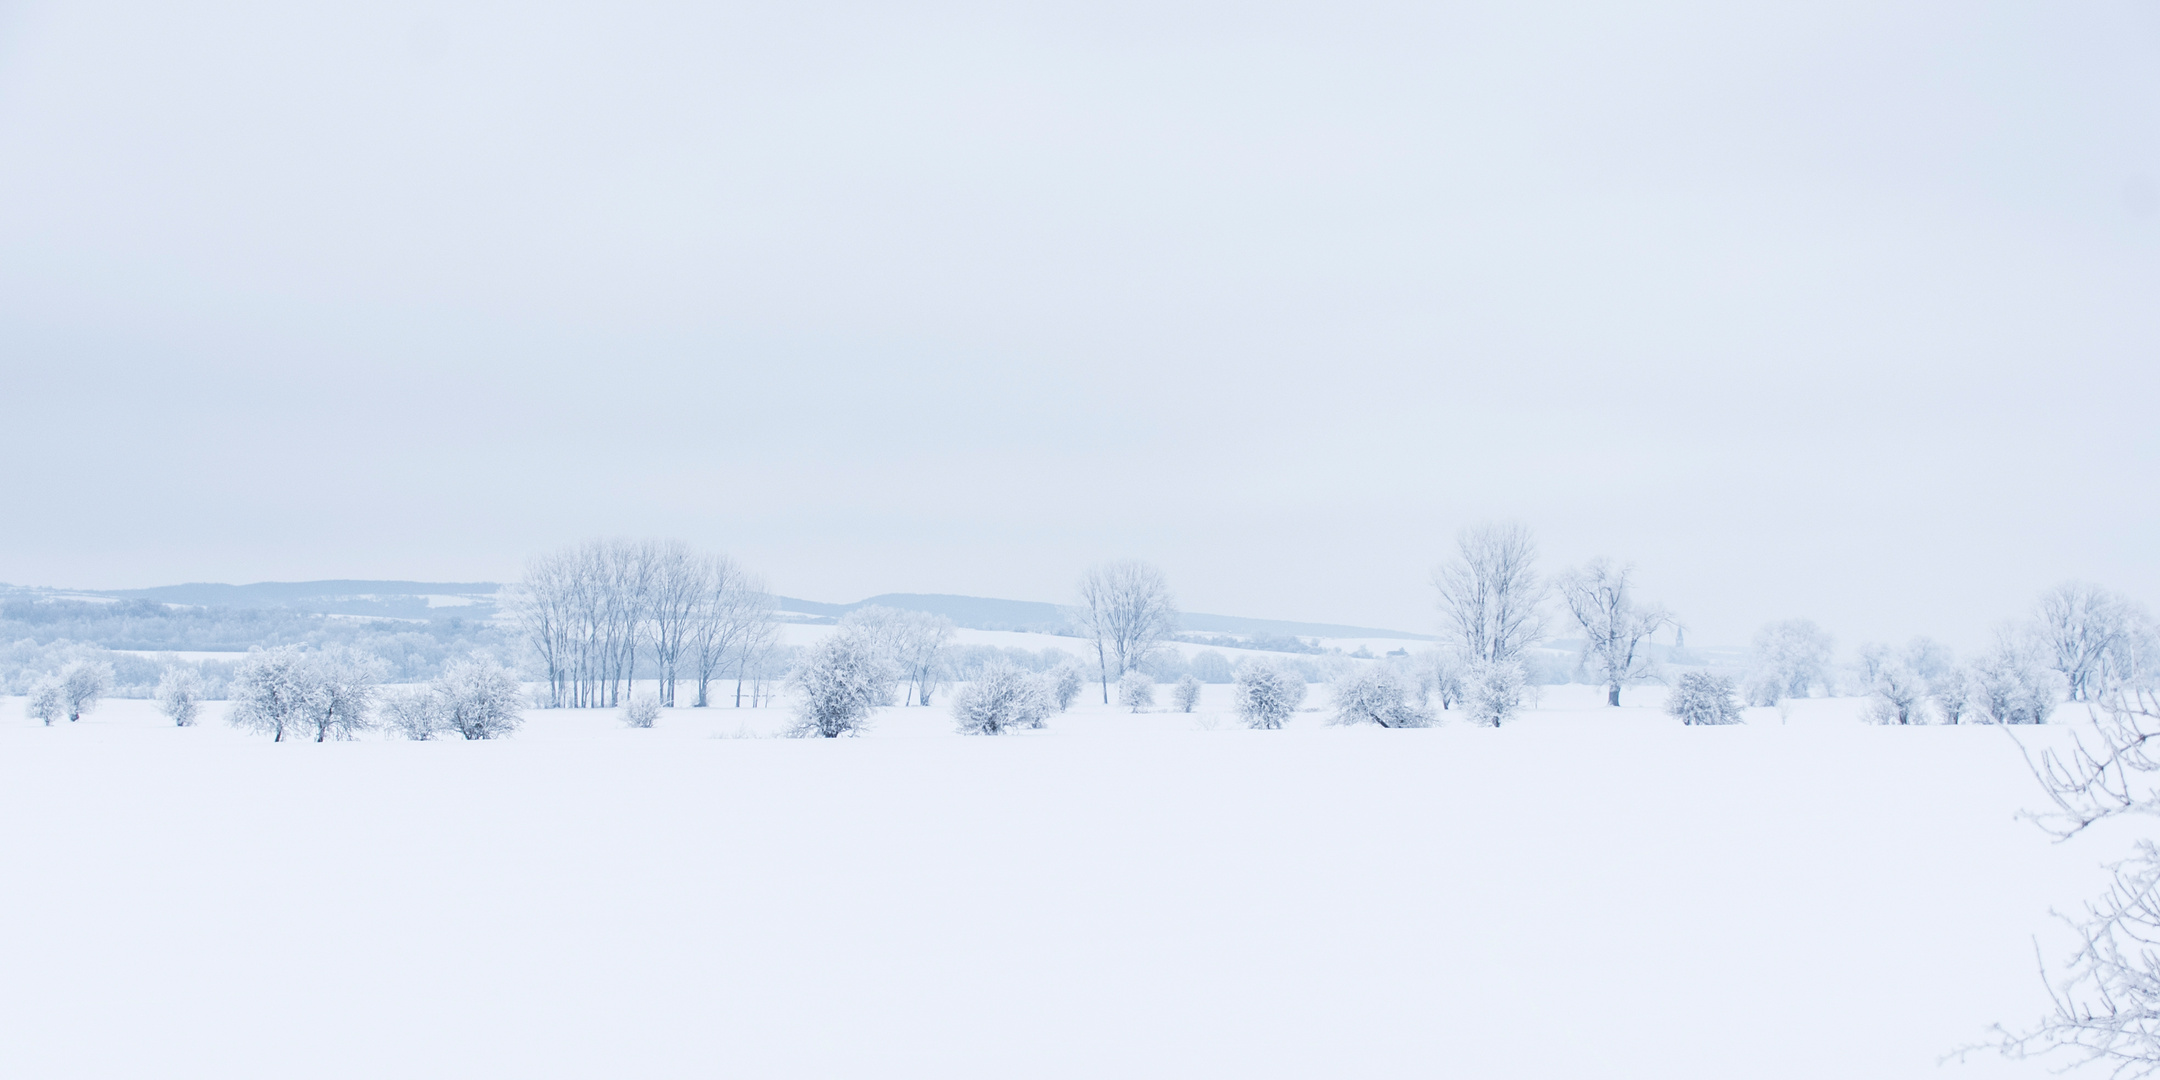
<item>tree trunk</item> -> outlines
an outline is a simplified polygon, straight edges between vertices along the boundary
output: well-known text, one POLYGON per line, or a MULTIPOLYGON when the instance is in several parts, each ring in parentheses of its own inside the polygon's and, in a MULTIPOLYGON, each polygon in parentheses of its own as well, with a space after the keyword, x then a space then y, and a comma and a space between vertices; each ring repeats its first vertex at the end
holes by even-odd
POLYGON ((1621 688, 1616 684, 1609 686, 1609 705, 1617 708, 1620 704, 1620 696, 1621 688))

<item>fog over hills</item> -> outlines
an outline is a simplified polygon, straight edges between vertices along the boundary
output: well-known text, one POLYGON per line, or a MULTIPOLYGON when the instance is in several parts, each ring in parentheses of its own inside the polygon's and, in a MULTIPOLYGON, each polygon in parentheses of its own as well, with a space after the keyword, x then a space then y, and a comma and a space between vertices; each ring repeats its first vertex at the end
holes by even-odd
MULTIPOLYGON (((47 599, 97 602, 138 601, 191 608, 281 609, 296 613, 426 622, 449 618, 473 621, 494 618, 502 583, 339 579, 303 582, 261 582, 249 584, 196 583, 121 590, 72 590, 7 587, 15 599, 47 599)), ((828 621, 860 607, 881 606, 941 614, 962 628, 1057 633, 1071 629, 1067 607, 1044 602, 938 594, 888 593, 849 603, 831 603, 784 596, 775 597, 782 614, 800 621, 828 621)), ((1427 640, 1431 635, 1392 629, 1188 612, 1180 615, 1183 631, 1234 635, 1427 640)))

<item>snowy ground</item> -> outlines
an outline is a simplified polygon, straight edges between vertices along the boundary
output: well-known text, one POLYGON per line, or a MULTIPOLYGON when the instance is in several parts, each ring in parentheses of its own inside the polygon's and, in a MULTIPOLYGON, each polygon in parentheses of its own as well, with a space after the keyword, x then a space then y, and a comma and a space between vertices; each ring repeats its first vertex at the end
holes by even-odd
POLYGON ((197 729, 164 727, 147 701, 111 701, 79 724, 42 728, 0 699, 0 1041, 8 1075, 32 1077, 1108 1077, 1996 1077, 2046 1074, 1990 1057, 1937 1068, 1938 1054, 2041 1009, 2030 936, 2054 943, 2046 912, 2092 893, 2125 831, 2054 846, 2011 816, 2037 793, 2005 734, 1985 727, 1888 729, 1858 725, 1855 701, 1811 701, 1730 729, 1684 729, 1649 708, 1600 709, 1590 688, 1548 688, 1541 708, 1508 729, 1338 730, 1308 711, 1280 733, 1238 730, 1215 686, 1199 715, 1081 706, 1044 731, 995 739, 955 737, 942 709, 887 710, 868 738, 824 742, 724 737, 776 731, 777 710, 669 710, 652 731, 626 730, 610 712, 537 712, 513 741, 275 745, 225 728, 220 702, 197 729))

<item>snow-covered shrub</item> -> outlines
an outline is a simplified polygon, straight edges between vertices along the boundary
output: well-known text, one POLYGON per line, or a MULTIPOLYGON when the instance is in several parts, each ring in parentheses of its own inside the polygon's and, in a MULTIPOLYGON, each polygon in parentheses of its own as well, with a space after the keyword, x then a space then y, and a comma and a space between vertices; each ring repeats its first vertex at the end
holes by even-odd
POLYGON ((114 676, 112 667, 106 662, 77 659, 67 664, 59 673, 61 707, 68 720, 75 721, 95 708, 105 694, 112 687, 114 676))
POLYGON ((1117 683, 1118 703, 1136 713, 1144 707, 1153 705, 1155 684, 1153 677, 1140 670, 1136 669, 1126 672, 1117 683))
POLYGON ((1513 661, 1487 662, 1470 663, 1466 672, 1464 705, 1470 720, 1477 724, 1497 727, 1515 716, 1523 702, 1526 680, 1521 666, 1513 661))
POLYGON ((2029 649, 2016 641, 2004 640, 1973 664, 1971 685, 1972 707, 1976 718, 1984 722, 2002 724, 2041 724, 2047 721, 2063 690, 2065 678, 2029 649))
POLYGON ((1305 698, 1306 684, 1301 677, 1277 662, 1266 660, 1254 660, 1246 663, 1238 672, 1233 682, 1233 698, 1236 711, 1248 727, 1258 729, 1279 729, 1305 698))
POLYGON ((1173 692, 1173 703, 1179 712, 1191 713, 1198 704, 1204 683, 1194 675, 1188 674, 1178 679, 1173 692))
POLYGON ((155 695, 160 711, 180 727, 194 726, 199 713, 202 694, 201 680, 193 668, 175 665, 165 670, 156 687, 155 695))
POLYGON ((47 677, 39 680, 30 686, 26 702, 26 711, 29 717, 40 720, 47 726, 51 726, 54 721, 65 714, 62 701, 63 693, 61 682, 57 677, 47 677))
POLYGON ((2128 598, 2096 585, 2071 581, 2046 592, 2037 603, 2031 630, 2047 663, 2063 676, 2070 701, 2093 700, 2104 691, 2109 664, 2108 657, 2145 622, 2144 612, 2128 598))
MULTIPOLYGON (((496 739, 512 734, 523 722, 524 690, 513 672, 488 658, 476 656, 447 662, 428 690, 437 700, 443 727, 470 740, 496 739)), ((651 727, 658 711, 658 700, 633 698, 628 707, 631 711, 650 705, 653 714, 632 726, 651 727)))
POLYGON ((1869 689, 1871 700, 1863 715, 1871 722, 1888 725, 1924 724, 1927 720, 1921 705, 1927 695, 1927 683, 1901 659, 1893 657, 1875 667, 1869 689))
POLYGON ((441 699, 428 686, 385 693, 378 710, 381 723, 388 730, 415 741, 429 740, 448 730, 448 724, 443 714, 441 699))
POLYGON ((1066 662, 1058 665, 1053 671, 1050 691, 1059 712, 1068 710, 1085 686, 1085 674, 1077 663, 1066 662))
POLYGON ((951 709, 958 730, 963 734, 996 735, 1015 728, 1040 728, 1055 708, 1051 685, 1046 678, 1007 664, 997 664, 986 669, 952 696, 951 709))
POLYGON ((874 643, 849 632, 834 633, 809 650, 789 679, 796 694, 796 722, 787 733, 790 737, 835 737, 858 734, 866 725, 873 709, 890 697, 896 675, 874 643))
POLYGON ((641 729, 653 728, 659 714, 660 705, 657 697, 633 693, 629 695, 621 711, 621 717, 626 726, 641 729))
POLYGON ((1742 707, 1736 696, 1733 682, 1729 677, 1708 672, 1688 672, 1680 676, 1667 700, 1666 711, 1686 725, 1719 725, 1736 724, 1742 722, 1742 707))
POLYGON ((1435 721, 1432 713, 1413 700, 1417 693, 1416 687, 1395 670, 1379 664, 1365 664, 1350 669, 1340 674, 1331 686, 1334 712, 1330 722, 1338 724, 1374 723, 1387 728, 1426 727, 1435 721))

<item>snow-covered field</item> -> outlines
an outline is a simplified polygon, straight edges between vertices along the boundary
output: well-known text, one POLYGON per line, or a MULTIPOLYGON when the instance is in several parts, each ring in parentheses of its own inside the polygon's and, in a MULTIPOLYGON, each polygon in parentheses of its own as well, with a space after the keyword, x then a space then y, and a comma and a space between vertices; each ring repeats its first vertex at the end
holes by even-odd
POLYGON ((2008 738, 1990 727, 1884 729, 1856 723, 1857 701, 1816 700, 1727 729, 1684 729, 1650 708, 1600 709, 1593 688, 1547 688, 1540 708, 1507 729, 1341 730, 1308 711, 1279 733, 1238 729, 1215 685, 1197 715, 1079 706, 1039 733, 963 739, 941 709, 886 709, 868 737, 827 742, 735 737, 778 731, 779 710, 667 710, 653 730, 625 729, 611 712, 534 712, 518 737, 500 742, 274 744, 227 729, 217 702, 197 729, 166 727, 149 701, 109 701, 80 723, 43 728, 0 698, 0 1074, 29 1077, 1583 1077, 1826 1078, 2038 1076, 2046 1069, 1985 1056, 1937 1068, 1939 1054, 2041 1010, 2030 936, 2055 943, 2046 913, 2098 890, 2100 863, 2127 844, 2121 829, 2055 846, 2012 816, 2038 794, 2008 738))

